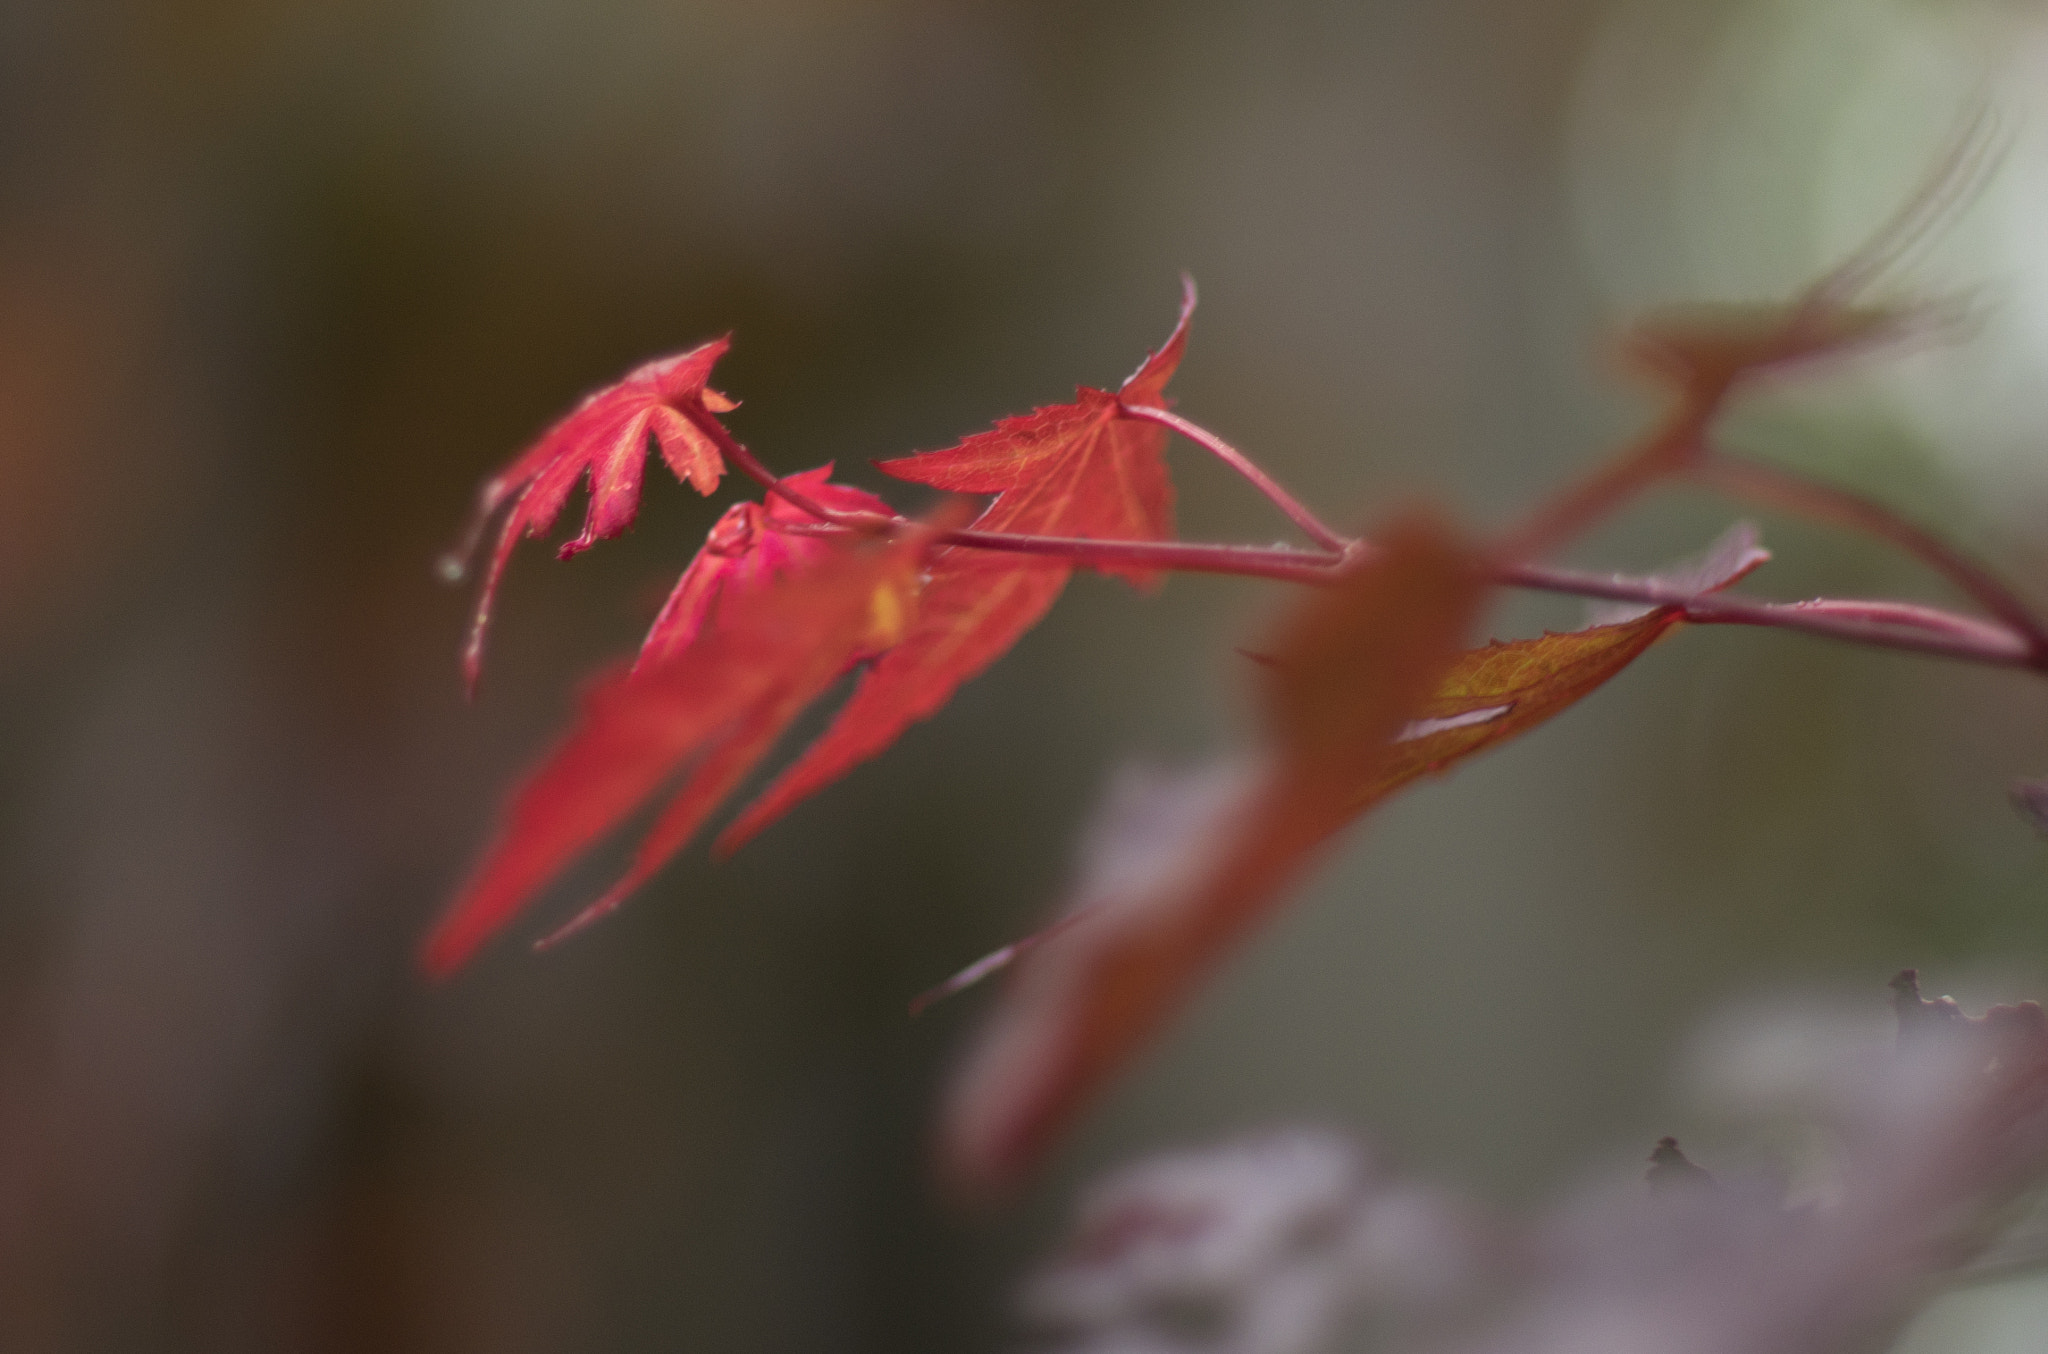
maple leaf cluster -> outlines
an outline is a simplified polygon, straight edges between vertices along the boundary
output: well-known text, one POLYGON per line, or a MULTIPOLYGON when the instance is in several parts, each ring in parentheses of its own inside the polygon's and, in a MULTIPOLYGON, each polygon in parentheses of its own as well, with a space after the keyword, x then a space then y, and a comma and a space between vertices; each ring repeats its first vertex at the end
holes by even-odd
MULTIPOLYGON (((477 532, 507 503, 463 657, 473 683, 496 588, 516 540, 549 530, 580 478, 589 481, 588 517, 565 557, 630 524, 651 443, 678 478, 708 495, 734 463, 765 481, 765 499, 736 503, 719 519, 655 619, 636 658, 593 682, 570 729, 512 793, 495 841, 424 943, 423 964, 436 977, 454 972, 577 859, 651 804, 660 804, 618 882, 539 943, 547 946, 616 908, 692 840, 801 713, 854 673, 853 690, 824 732, 723 828, 712 848, 722 858, 933 713, 1044 616, 1081 562, 1150 590, 1162 576, 1141 554, 1087 556, 1087 542, 1126 547, 1171 541, 1173 492, 1165 461, 1167 387, 1184 354, 1195 296, 1190 285, 1174 332, 1116 391, 1082 387, 1073 400, 1003 420, 949 448, 879 463, 891 477, 961 495, 991 496, 963 531, 960 506, 911 523, 871 493, 831 481, 831 465, 780 478, 765 473, 718 418, 736 406, 708 384, 726 338, 644 366, 587 399, 481 490, 477 532), (1052 541, 1067 555, 1008 554, 1001 545, 1052 541)), ((1008 991, 949 1099, 942 1136, 942 1168, 963 1194, 985 1195, 1009 1186, 1347 824, 1409 782, 1526 731, 1593 690, 1681 620, 1678 606, 1650 606, 1582 631, 1465 650, 1488 591, 1484 552, 1434 513, 1417 511, 1392 522, 1375 543, 1335 554, 1259 655, 1264 746, 1196 774, 1123 795, 1096 834, 1102 843, 1064 919, 952 984, 1016 962, 1008 991)), ((1688 594, 1707 594, 1762 560, 1752 536, 1737 535, 1693 575, 1663 580, 1688 594)))
MULTIPOLYGON (((680 849, 809 703, 857 666, 864 669, 852 697, 820 739, 724 832, 716 849, 727 854, 796 804, 891 744, 906 726, 937 711, 958 686, 997 658, 1049 610, 1073 570, 1069 564, 1009 561, 938 543, 941 533, 902 522, 873 494, 829 481, 830 465, 776 481, 765 504, 737 503, 719 520, 656 618, 631 669, 600 679, 567 737, 514 794, 501 837, 425 944, 425 965, 437 975, 452 972, 574 858, 681 776, 624 879, 564 929, 570 931, 614 907, 680 849), (859 532, 805 534, 852 517, 897 525, 887 545, 859 532)), ((1157 404, 1183 353, 1193 290, 1171 339, 1114 393, 1083 387, 1074 402, 1041 408, 945 450, 882 463, 891 476, 944 489, 996 495, 971 524, 977 531, 1159 541, 1171 534, 1171 485, 1164 466, 1164 429, 1120 416, 1121 400, 1157 404)), ((562 549, 564 557, 631 523, 650 434, 679 478, 709 494, 726 468, 721 448, 744 454, 715 417, 735 406, 706 385, 725 339, 644 366, 592 396, 482 490, 484 515, 511 499, 464 654, 473 675, 497 582, 515 540, 551 526, 580 476, 589 476, 591 506, 583 533, 562 549)), ((1123 569, 1132 582, 1149 587, 1156 573, 1123 569)), ((959 525, 945 508, 936 521, 959 525)))
POLYGON ((1241 453, 1170 410, 1167 389, 1185 354, 1195 292, 1188 282, 1174 331, 1115 391, 1089 388, 936 450, 878 463, 887 475, 957 496, 919 523, 820 468, 778 478, 720 420, 738 406, 708 384, 727 338, 646 364, 588 398, 481 489, 471 546, 503 511, 463 657, 473 687, 495 592, 517 540, 550 531, 580 480, 590 487, 585 525, 559 552, 567 557, 629 526, 652 448, 677 477, 708 496, 731 469, 761 484, 765 498, 727 509, 657 615, 636 659, 594 681, 571 728, 512 793, 496 839, 424 943, 429 973, 452 974, 577 859, 642 811, 659 804, 619 881, 539 943, 545 946, 616 908, 700 832, 803 712, 851 677, 852 691, 822 734, 722 828, 711 849, 722 858, 933 714, 1045 616, 1077 567, 1095 568, 1149 591, 1173 568, 1305 583, 1255 658, 1262 734, 1255 747, 1188 774, 1124 780, 1095 825, 1074 894, 1052 925, 979 961, 914 1005, 1009 968, 1007 987, 946 1099, 939 1139, 941 1172, 963 1196, 989 1196, 1009 1187, 1354 820, 1408 785, 1535 728, 1594 691, 1685 621, 1751 624, 2048 673, 2048 626, 1983 566, 1877 503, 1721 452, 1709 437, 1720 410, 1741 387, 1835 355, 1954 325, 1952 306, 1859 304, 1858 296, 1979 183, 1990 151, 1981 121, 1868 246, 1788 303, 1654 318, 1632 332, 1627 351, 1668 397, 1658 424, 1487 543, 1426 508, 1392 515, 1370 542, 1335 533, 1241 453), (1721 592, 1769 558, 1743 523, 1692 565, 1642 579, 1562 570, 1539 561, 1647 488, 1677 477, 1868 533, 1914 555, 1986 609, 1992 620, 1894 601, 1762 602, 1721 592), (1217 546, 1176 541, 1165 451, 1170 429, 1225 460, 1296 524, 1316 548, 1217 546), (1493 587, 1504 584, 1611 599, 1577 631, 1467 647, 1493 587), (964 497, 986 498, 970 522, 964 497))

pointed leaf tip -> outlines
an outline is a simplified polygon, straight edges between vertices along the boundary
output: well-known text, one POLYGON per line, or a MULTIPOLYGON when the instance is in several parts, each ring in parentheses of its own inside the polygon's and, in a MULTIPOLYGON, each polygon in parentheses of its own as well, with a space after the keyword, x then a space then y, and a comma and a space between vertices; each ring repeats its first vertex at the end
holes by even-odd
POLYGON ((1161 348, 1149 355, 1119 387, 1118 398, 1130 403, 1170 406, 1164 395, 1164 387, 1176 371, 1185 353, 1187 339, 1198 298, 1194 278, 1184 271, 1181 275, 1182 301, 1176 324, 1161 348))

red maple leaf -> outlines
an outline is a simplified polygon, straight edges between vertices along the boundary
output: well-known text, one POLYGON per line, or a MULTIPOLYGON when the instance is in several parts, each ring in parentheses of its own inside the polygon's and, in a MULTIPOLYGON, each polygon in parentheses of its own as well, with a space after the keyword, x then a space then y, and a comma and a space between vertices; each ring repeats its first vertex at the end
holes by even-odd
MULTIPOLYGON (((973 529, 1004 533, 1134 540, 1168 539, 1172 532, 1172 488, 1164 463, 1165 431, 1155 424, 1120 417, 1120 403, 1166 404, 1164 388, 1181 361, 1196 294, 1186 282, 1180 319, 1165 345, 1142 364, 1116 394, 1083 386, 1074 401, 1005 420, 949 449, 881 463, 895 477, 955 492, 998 495, 971 525, 973 529)), ((891 745, 907 726, 936 712, 959 686, 994 662, 1047 612, 1071 576, 1071 565, 992 557, 985 551, 951 546, 934 552, 916 626, 904 641, 874 664, 828 730, 719 836, 715 850, 727 855, 800 801, 891 745)), ((1156 586, 1157 572, 1128 566, 1109 568, 1140 587, 1156 586)))
POLYGON ((658 442, 663 458, 677 477, 709 496, 724 472, 723 460, 712 440, 692 421, 692 410, 700 415, 730 411, 734 403, 706 385, 713 367, 730 345, 724 337, 685 352, 650 361, 611 385, 592 393, 509 466, 481 486, 476 512, 463 549, 449 561, 449 571, 458 577, 488 521, 509 499, 512 503, 494 547, 463 652, 465 680, 473 691, 480 670, 483 644, 496 589, 513 548, 521 536, 539 536, 552 528, 576 483, 587 474, 591 496, 582 532, 559 549, 564 559, 624 530, 635 517, 650 434, 658 442))
MULTIPOLYGON (((829 538, 794 533, 781 529, 794 524, 813 524, 822 520, 774 493, 765 504, 748 501, 735 504, 718 520, 651 625, 636 662, 636 668, 658 662, 685 649, 721 616, 776 580, 804 570, 836 548, 829 538)), ((783 482, 810 501, 830 511, 894 515, 886 503, 862 489, 828 482, 833 466, 829 464, 785 477, 783 482)))
POLYGON ((642 842, 624 879, 556 935, 564 934, 608 912, 688 841, 705 817, 803 709, 855 663, 895 643, 915 618, 920 567, 930 532, 915 529, 880 547, 843 536, 822 542, 800 571, 765 583, 685 647, 632 671, 614 671, 591 686, 572 731, 511 795, 497 840, 425 942, 421 963, 435 977, 451 973, 566 866, 680 775, 680 784, 642 842))

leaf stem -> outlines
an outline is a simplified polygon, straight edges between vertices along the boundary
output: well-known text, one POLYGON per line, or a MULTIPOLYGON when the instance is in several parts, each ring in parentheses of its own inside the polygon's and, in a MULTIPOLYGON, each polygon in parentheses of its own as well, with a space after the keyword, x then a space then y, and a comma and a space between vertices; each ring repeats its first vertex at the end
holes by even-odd
MULTIPOLYGON (((969 528, 936 532, 933 539, 940 544, 1031 556, 1068 567, 1120 568, 1133 566, 1183 572, 1200 572, 1314 584, 1330 582, 1351 557, 1279 545, 1269 546, 1043 536, 982 531, 969 528)), ((777 530, 800 535, 829 534, 844 529, 835 523, 775 525, 777 530)))
POLYGON ((1277 507, 1311 539, 1328 550, 1341 553, 1353 544, 1352 540, 1333 530, 1247 456, 1212 432, 1165 409, 1146 405, 1120 403, 1120 410, 1125 417, 1152 422, 1177 433, 1207 450, 1236 471, 1277 507))
POLYGON ((1022 535, 966 529, 939 533, 937 539, 944 544, 1040 556, 1089 567, 1146 567, 1185 572, 1201 572, 1316 584, 1332 582, 1346 560, 1343 556, 1280 546, 1187 543, 1174 541, 1131 541, 1022 535))
MULTIPOLYGON (((1718 593, 1700 594, 1648 580, 1531 564, 1495 564, 1488 569, 1489 580, 1501 586, 1607 600, 1676 607, 1693 623, 1764 626, 1873 647, 1923 653, 1994 666, 2048 671, 2048 662, 2037 656, 2024 635, 2007 626, 1925 606, 1882 599, 1814 599, 1790 603, 1761 601, 1718 593)), ((1070 566, 1139 566, 1187 572, 1203 572, 1318 585, 1334 582, 1345 562, 1335 557, 1282 547, 1020 536, 969 530, 937 533, 937 541, 954 546, 1019 553, 1070 566)), ((799 534, 821 534, 842 530, 837 525, 795 525, 779 528, 799 534)), ((1370 553, 1370 543, 1360 542, 1350 558, 1370 553)))

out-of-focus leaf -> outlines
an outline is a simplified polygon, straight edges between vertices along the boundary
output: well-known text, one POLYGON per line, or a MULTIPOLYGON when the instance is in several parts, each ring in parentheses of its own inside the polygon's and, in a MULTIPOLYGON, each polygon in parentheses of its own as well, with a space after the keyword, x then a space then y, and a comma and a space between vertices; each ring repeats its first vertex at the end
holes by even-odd
MULTIPOLYGON (((1027 1168, 1076 1109, 1166 1018, 1202 973, 1275 904, 1280 893, 1333 834, 1379 801, 1421 776, 1517 735, 1562 711, 1625 667, 1680 620, 1671 606, 1620 623, 1451 654, 1481 596, 1473 567, 1439 529, 1418 520, 1398 527, 1373 565, 1308 600, 1259 659, 1270 738, 1262 756, 1183 778, 1126 783, 1112 799, 1084 857, 1082 888, 1054 927, 974 966, 942 989, 950 992, 1014 959, 1018 972, 947 1106, 942 1136, 943 1168, 971 1193, 998 1190, 1027 1168)), ((1653 579, 1690 594, 1726 586, 1767 559, 1746 523, 1729 532, 1700 558, 1653 579)))
POLYGON ((1953 308, 1933 305, 1805 308, 1795 305, 1696 305, 1645 318, 1626 338, 1625 357, 1641 370, 1689 395, 1723 391, 1742 377, 1854 352, 1954 325, 1953 308))
POLYGON ((1885 303, 1858 301, 1921 245, 1944 230, 1983 190, 2002 155, 1998 118, 1981 106, 1958 127, 1956 136, 1897 210, 1854 252, 1789 303, 1693 306, 1652 316, 1635 326, 1624 351, 1642 368, 1675 387, 1695 409, 1711 404, 1742 378, 1913 337, 1952 334, 1970 319, 1969 307, 1955 299, 1885 303))
POLYGON ((2014 781, 2008 793, 2015 808, 2036 830, 2048 835, 2048 778, 2014 781))
MULTIPOLYGON (((792 533, 782 528, 821 521, 780 494, 770 494, 765 504, 747 501, 733 505, 718 520, 651 625, 635 667, 658 662, 687 648, 720 614, 745 605, 756 591, 776 580, 808 568, 835 548, 830 538, 792 533)), ((865 490, 829 482, 832 464, 785 477, 784 482, 808 500, 830 511, 891 514, 888 505, 865 490)))
POLYGON ((612 909, 680 847, 797 714, 857 661, 897 641, 915 616, 919 567, 929 536, 916 531, 885 547, 866 548, 838 537, 799 574, 766 584, 681 650, 643 667, 602 677, 587 693, 576 726, 514 793, 502 817, 500 836, 424 944, 421 963, 435 977, 451 973, 577 856, 618 826, 678 774, 683 779, 637 851, 626 877, 563 930, 574 929, 612 909))
POLYGON ((1474 560, 1435 520, 1417 516, 1392 527, 1379 554, 1337 584, 1308 597, 1282 630, 1263 692, 1271 745, 1263 757, 1182 780, 1139 787, 1120 796, 1096 838, 1074 911, 1088 914, 1024 958, 946 1104, 941 1136, 942 1170, 968 1195, 988 1195, 1014 1183, 1076 1112, 1170 1016, 1205 973, 1260 919, 1327 840, 1355 815, 1352 791, 1361 777, 1371 778, 1413 710, 1436 684, 1473 619, 1483 589, 1474 560))
POLYGON ((1910 971, 1898 978, 1899 1046, 1887 1053, 1860 1014, 1736 1011, 1694 1046, 1716 1119, 1733 1112, 1774 1138, 1792 1121, 1813 1130, 1801 1174, 1821 1174, 1828 1185, 1789 1204, 1779 1171, 1720 1167, 1710 1176, 1664 1137, 1645 1181, 1601 1173, 1542 1218, 1524 1220, 1459 1205, 1329 1135, 1299 1130, 1138 1161, 1089 1188, 1070 1240, 1023 1292, 1022 1314, 1047 1354, 1335 1354, 1369 1321, 1375 1348, 1411 1354, 1671 1354, 1840 1354, 1896 1348, 1959 1349, 1951 1323, 1898 1340, 1913 1312, 1947 1287, 2039 1274, 2045 1251, 2038 1209, 2024 1206, 2048 1170, 2048 1018, 2030 1001, 1969 1017, 1949 999, 1922 1000, 1910 971))

